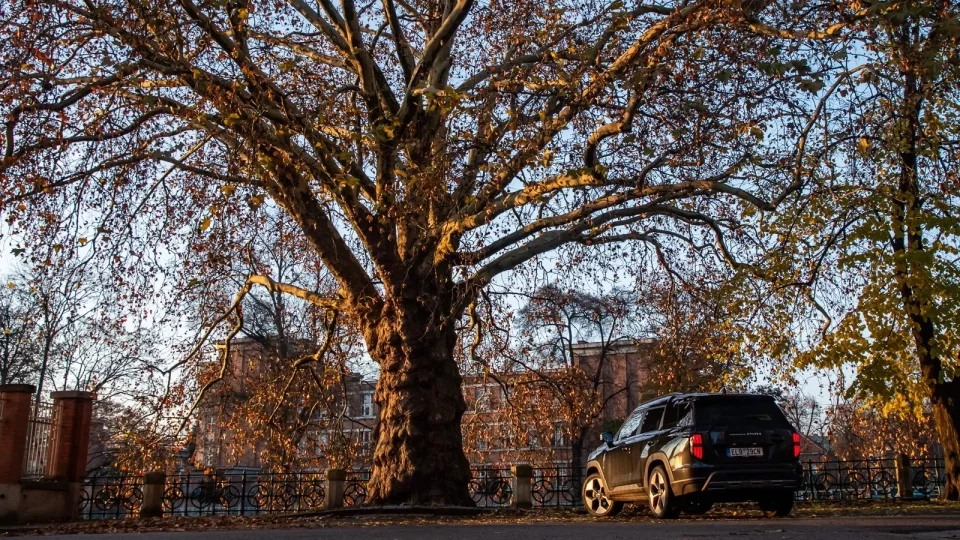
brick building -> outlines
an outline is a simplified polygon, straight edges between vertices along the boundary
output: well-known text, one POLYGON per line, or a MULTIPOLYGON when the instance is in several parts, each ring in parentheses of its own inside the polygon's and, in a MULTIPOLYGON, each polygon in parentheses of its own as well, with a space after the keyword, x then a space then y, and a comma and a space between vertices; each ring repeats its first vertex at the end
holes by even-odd
MULTIPOLYGON (((484 374, 465 374, 463 388, 467 409, 463 418, 464 444, 469 460, 475 465, 494 465, 518 462, 528 462, 540 465, 570 466, 574 461, 584 462, 587 454, 597 446, 601 431, 615 429, 626 415, 646 398, 642 392, 646 377, 651 339, 611 344, 579 342, 571 347, 572 366, 541 370, 536 374, 529 371, 517 371, 498 375, 484 374), (586 425, 577 430, 571 423, 586 425)), ((240 401, 250 399, 251 382, 269 376, 268 357, 259 344, 251 340, 234 340, 232 347, 232 361, 221 392, 201 405, 192 460, 197 467, 231 471, 260 469, 266 466, 261 458, 267 443, 250 435, 243 421, 227 427, 225 421, 240 401), (235 444, 240 436, 245 437, 245 443, 235 444)), ((359 469, 370 465, 378 410, 373 399, 376 380, 366 380, 356 374, 347 374, 328 401, 342 413, 333 424, 326 409, 313 412, 312 426, 301 434, 296 448, 304 468, 324 468, 332 454, 348 456, 345 464, 359 469)))

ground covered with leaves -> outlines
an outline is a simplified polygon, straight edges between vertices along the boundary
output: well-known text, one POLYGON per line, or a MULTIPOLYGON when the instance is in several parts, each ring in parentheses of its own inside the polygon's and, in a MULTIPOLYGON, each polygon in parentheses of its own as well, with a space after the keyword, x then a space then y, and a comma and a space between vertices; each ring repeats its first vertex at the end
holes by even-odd
MULTIPOLYGON (((507 509, 499 509, 468 516, 444 515, 422 511, 410 512, 370 513, 351 515, 320 513, 307 515, 219 516, 105 520, 46 525, 34 525, 0 528, 0 537, 66 534, 130 533, 135 532, 264 529, 346 527, 372 527, 388 525, 487 524, 511 524, 526 523, 587 522, 596 520, 581 509, 536 509, 527 511, 507 509)), ((794 511, 791 518, 839 517, 844 516, 951 515, 960 514, 960 502, 922 501, 909 502, 893 501, 851 501, 840 503, 827 503, 799 504, 794 511)), ((719 505, 703 516, 683 516, 683 520, 696 520, 765 519, 753 505, 719 505)), ((622 522, 655 522, 643 506, 628 506, 621 515, 603 521, 622 522)))

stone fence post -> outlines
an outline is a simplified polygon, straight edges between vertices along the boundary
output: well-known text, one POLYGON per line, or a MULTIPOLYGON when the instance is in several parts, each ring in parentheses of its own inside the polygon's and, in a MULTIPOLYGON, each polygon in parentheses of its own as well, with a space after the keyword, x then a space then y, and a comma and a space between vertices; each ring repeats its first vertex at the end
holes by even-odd
POLYGON ((513 485, 512 488, 513 494, 511 504, 512 508, 524 509, 532 507, 532 492, 533 468, 528 464, 518 464, 511 466, 512 480, 513 485))
POLYGON ((328 510, 343 507, 345 490, 346 471, 339 469, 327 469, 325 475, 325 485, 324 508, 328 510))
POLYGON ((896 454, 895 459, 895 466, 898 496, 902 500, 908 500, 913 498, 912 471, 911 465, 909 457, 903 454, 896 454))
POLYGON ((145 474, 144 479, 142 495, 142 502, 140 514, 140 518, 147 518, 162 517, 163 513, 163 496, 166 478, 166 473, 162 471, 157 471, 145 474))
POLYGON ((0 385, 0 524, 15 522, 18 518, 21 501, 21 482, 32 398, 35 389, 33 385, 17 384, 13 385, 0 385))

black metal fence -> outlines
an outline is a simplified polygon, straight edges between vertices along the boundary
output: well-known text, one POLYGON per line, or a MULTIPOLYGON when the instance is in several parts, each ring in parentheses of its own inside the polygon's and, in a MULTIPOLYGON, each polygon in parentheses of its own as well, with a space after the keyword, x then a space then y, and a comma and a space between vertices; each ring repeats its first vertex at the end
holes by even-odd
MULTIPOLYGON (((248 472, 235 474, 168 476, 163 495, 164 516, 249 515, 299 512, 319 509, 324 506, 326 487, 324 473, 277 473, 248 472)), ((896 469, 892 458, 871 460, 811 462, 804 463, 804 487, 795 494, 799 501, 831 501, 900 498, 896 469)), ((80 513, 84 519, 104 519, 138 516, 143 497, 141 476, 88 477, 81 496, 80 513)), ((585 469, 565 467, 538 467, 533 469, 532 500, 534 507, 574 507, 581 505, 581 484, 586 475, 585 469)), ((478 507, 510 507, 513 495, 512 473, 508 467, 473 467, 468 491, 478 507)), ((912 492, 909 496, 917 498, 936 498, 945 484, 945 471, 942 457, 911 461, 912 492)), ((348 472, 344 486, 343 506, 361 505, 366 499, 370 471, 348 472)))
POLYGON ((138 516, 142 502, 143 476, 125 475, 124 476, 92 477, 87 478, 80 494, 79 511, 81 519, 105 519, 134 517, 138 516))
POLYGON ((554 467, 534 468, 534 475, 532 487, 532 502, 535 507, 561 507, 580 506, 582 502, 581 495, 582 482, 586 475, 586 468, 554 467))
MULTIPOLYGON (((867 460, 808 462, 804 464, 804 487, 796 493, 797 500, 806 501, 828 501, 900 498, 896 467, 893 459, 871 459, 867 460)), ((910 461, 911 468, 912 492, 904 495, 915 498, 936 498, 945 484, 945 470, 943 458, 929 458, 910 461)))
POLYGON ((483 467, 471 469, 472 476, 467 488, 475 504, 479 507, 502 507, 509 506, 512 499, 513 491, 511 481, 512 476, 509 467, 483 467))
POLYGON ((368 470, 347 473, 345 481, 343 502, 344 506, 355 506, 363 504, 367 495, 367 483, 370 477, 370 471, 368 470))
MULTIPOLYGON (((163 511, 165 516, 255 515, 259 514, 299 512, 323 508, 326 488, 324 473, 274 473, 244 472, 236 474, 219 474, 215 475, 189 474, 169 476, 163 491, 163 511)), ((88 478, 81 496, 80 514, 83 519, 96 519, 134 517, 139 514, 143 496, 142 490, 143 476, 113 476, 88 478)))

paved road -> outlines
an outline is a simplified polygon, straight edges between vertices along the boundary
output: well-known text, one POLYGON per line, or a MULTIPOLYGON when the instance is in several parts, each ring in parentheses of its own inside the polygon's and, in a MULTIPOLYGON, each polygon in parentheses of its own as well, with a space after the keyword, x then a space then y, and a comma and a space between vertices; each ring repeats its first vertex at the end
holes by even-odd
POLYGON ((224 540, 228 539, 249 540, 423 540, 442 539, 465 540, 585 540, 590 539, 613 540, 634 540, 652 538, 729 539, 733 538, 811 540, 863 540, 873 538, 884 539, 915 540, 960 538, 960 515, 954 516, 926 516, 879 518, 875 517, 765 520, 707 520, 647 523, 574 523, 506 525, 365 526, 300 529, 113 534, 73 536, 46 536, 45 540, 57 539, 64 540, 224 540))

